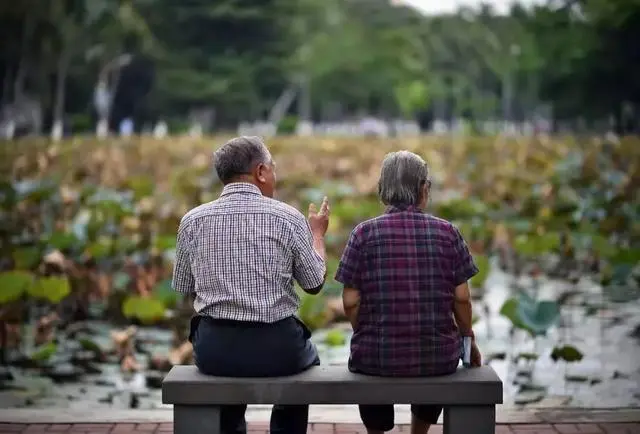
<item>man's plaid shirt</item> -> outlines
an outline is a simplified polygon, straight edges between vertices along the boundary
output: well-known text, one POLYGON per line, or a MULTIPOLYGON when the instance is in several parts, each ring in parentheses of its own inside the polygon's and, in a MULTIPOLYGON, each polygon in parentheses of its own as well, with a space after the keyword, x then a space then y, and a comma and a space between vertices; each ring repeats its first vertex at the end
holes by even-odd
POLYGON ((176 255, 173 278, 173 288, 182 293, 196 292, 194 308, 198 313, 220 319, 271 323, 295 315, 299 306, 299 298, 294 289, 294 278, 304 290, 316 288, 323 283, 326 268, 323 258, 314 251, 312 235, 307 220, 298 210, 284 203, 262 196, 258 188, 250 183, 232 183, 225 186, 218 200, 194 208, 182 218, 178 232, 176 255))
POLYGON ((461 339, 453 315, 455 287, 473 277, 478 271, 465 242, 457 228, 447 221, 428 215, 413 207, 404 210, 390 207, 384 215, 362 223, 353 230, 340 262, 335 279, 346 286, 358 289, 360 293, 359 314, 351 343, 350 369, 373 375, 394 376, 424 376, 450 373, 457 368, 461 352, 461 339))

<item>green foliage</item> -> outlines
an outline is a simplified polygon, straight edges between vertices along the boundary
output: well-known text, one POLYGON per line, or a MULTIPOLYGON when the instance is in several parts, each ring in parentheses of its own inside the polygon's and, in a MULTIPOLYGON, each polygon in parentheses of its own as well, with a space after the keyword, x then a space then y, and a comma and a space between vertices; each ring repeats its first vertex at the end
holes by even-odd
POLYGON ((301 301, 298 312, 298 316, 307 326, 312 331, 322 327, 326 324, 327 320, 325 300, 322 296, 312 295, 306 293, 299 289, 298 293, 300 297, 301 301))
POLYGON ((159 300, 155 298, 138 296, 131 296, 126 298, 122 306, 122 311, 125 317, 132 319, 137 319, 141 322, 147 324, 151 324, 164 319, 166 310, 164 304, 159 300))
POLYGON ((565 345, 560 347, 556 347, 552 350, 551 357, 554 361, 563 360, 567 362, 574 362, 582 360, 583 356, 583 353, 573 346, 569 345, 565 345))
POLYGON ((155 237, 154 242, 154 247, 163 252, 169 250, 176 248, 177 239, 175 233, 170 235, 159 235, 155 237))
POLYGON ((57 344, 53 342, 49 342, 34 350, 34 351, 30 356, 31 360, 38 363, 42 363, 48 361, 51 357, 55 355, 58 349, 57 344))
POLYGON ((25 271, 6 271, 0 273, 0 305, 17 301, 22 298, 33 284, 34 278, 32 274, 25 271))
POLYGON ((346 342, 346 338, 343 332, 339 330, 333 329, 334 330, 329 330, 325 336, 324 342, 329 346, 337 346, 335 347, 343 346, 346 342))
POLYGON ((81 243, 75 234, 61 231, 56 231, 51 234, 46 241, 47 244, 53 248, 62 251, 66 251, 81 243))
POLYGON ((41 277, 35 280, 33 285, 28 288, 29 295, 35 298, 48 301, 53 304, 57 304, 65 298, 71 293, 71 287, 68 278, 63 276, 60 277, 56 276, 50 277, 41 277))
POLYGON ((42 251, 38 246, 30 246, 28 247, 21 247, 14 250, 13 255, 14 264, 17 269, 26 270, 30 270, 36 267, 40 263, 42 251))
POLYGON ((454 221, 471 219, 483 217, 487 212, 487 205, 481 201, 475 198, 454 198, 437 204, 437 215, 442 218, 447 220, 454 221))
POLYGON ((298 122, 298 118, 295 116, 285 116, 280 122, 277 127, 278 134, 285 135, 289 135, 295 133, 298 122))
MULTIPOLYGON (((385 111, 408 116, 437 105, 450 113, 477 120, 493 118, 500 114, 499 101, 509 84, 518 85, 511 106, 531 117, 543 103, 552 103, 557 119, 606 120, 611 113, 622 113, 625 104, 638 104, 637 92, 630 92, 640 65, 625 41, 633 40, 640 21, 637 2, 583 2, 580 15, 568 0, 527 8, 515 6, 506 16, 487 8, 442 15, 425 15, 413 9, 384 0, 359 1, 265 0, 257 4, 227 0, 193 0, 188 3, 165 0, 141 1, 80 0, 71 2, 46 1, 36 11, 27 1, 0 7, 0 40, 9 41, 0 50, 0 56, 8 61, 0 67, 0 76, 13 76, 24 56, 36 60, 25 81, 16 80, 17 92, 32 93, 45 104, 44 113, 52 112, 57 103, 41 96, 56 94, 49 77, 53 71, 69 82, 68 71, 73 71, 73 91, 64 95, 74 132, 94 129, 85 113, 87 96, 95 84, 97 67, 119 65, 126 70, 119 82, 125 96, 114 101, 114 112, 126 114, 135 103, 138 124, 153 114, 185 124, 185 112, 192 107, 212 104, 222 108, 220 122, 226 127, 243 120, 261 118, 286 86, 304 77, 310 81, 312 109, 316 112, 339 100, 348 113, 385 111), (123 52, 133 55, 127 66, 118 62, 123 52)), ((7 86, 3 100, 13 100, 13 86, 7 86)), ((136 194, 149 194, 147 182, 136 194)))
POLYGON ((521 292, 517 297, 509 298, 503 305, 500 310, 500 314, 508 318, 514 327, 527 331, 532 336, 545 335, 550 328, 559 320, 560 311, 558 303, 554 301, 543 301, 535 300, 521 292))
POLYGON ((490 263, 489 258, 485 255, 473 255, 474 261, 479 270, 477 274, 470 279, 470 283, 472 287, 479 288, 483 288, 490 271, 490 263))
POLYGON ((86 338, 80 338, 77 340, 82 349, 86 351, 90 351, 97 355, 101 355, 103 352, 102 348, 95 342, 93 340, 86 338))
POLYGON ((120 271, 115 273, 113 280, 112 286, 115 291, 123 291, 127 288, 131 281, 131 276, 124 272, 120 271))
POLYGON ((418 111, 426 109, 430 105, 428 89, 427 86, 424 82, 415 80, 410 82, 399 85, 396 89, 396 98, 399 106, 405 116, 412 117, 418 111))
POLYGON ((560 245, 560 236, 556 233, 548 233, 543 235, 523 234, 516 237, 514 244, 514 248, 516 252, 522 255, 531 257, 538 256, 547 253, 559 251, 560 245))
POLYGON ((172 285, 171 279, 165 279, 159 283, 154 287, 153 292, 154 297, 158 300, 167 308, 175 308, 180 300, 182 299, 182 294, 177 292, 173 290, 172 285))

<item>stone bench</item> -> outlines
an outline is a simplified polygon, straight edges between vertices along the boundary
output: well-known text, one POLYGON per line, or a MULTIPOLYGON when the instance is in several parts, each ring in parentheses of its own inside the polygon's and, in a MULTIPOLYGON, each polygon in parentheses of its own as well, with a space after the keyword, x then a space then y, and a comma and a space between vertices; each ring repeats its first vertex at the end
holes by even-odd
POLYGON ((206 376, 200 373, 195 366, 173 366, 163 381, 162 398, 164 404, 174 404, 174 434, 219 434, 219 405, 230 404, 436 404, 444 406, 444 434, 495 434, 495 405, 502 403, 503 395, 502 382, 493 369, 487 366, 473 369, 460 369, 453 375, 437 377, 417 378, 388 378, 359 375, 349 372, 345 366, 325 366, 315 367, 303 373, 288 377, 258 378, 234 378, 206 376))

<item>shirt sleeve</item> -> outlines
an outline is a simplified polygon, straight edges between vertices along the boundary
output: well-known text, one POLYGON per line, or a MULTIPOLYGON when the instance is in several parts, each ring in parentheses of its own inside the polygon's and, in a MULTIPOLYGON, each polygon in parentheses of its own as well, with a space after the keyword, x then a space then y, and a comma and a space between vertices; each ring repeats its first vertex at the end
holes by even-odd
POLYGON ((476 265, 470 252, 466 242, 457 227, 453 226, 454 239, 453 242, 453 268, 454 284, 457 286, 464 283, 477 274, 479 270, 476 265))
POLYGON ((313 236, 309 225, 305 218, 301 216, 301 221, 294 230, 293 241, 293 252, 294 256, 293 263, 293 277, 303 289, 308 290, 317 288, 324 283, 326 271, 326 265, 324 260, 315 250, 313 246, 313 236))
POLYGON ((348 287, 359 288, 361 281, 362 247, 360 241, 360 237, 356 228, 352 232, 343 253, 336 272, 335 280, 348 287))
POLYGON ((183 219, 180 224, 178 231, 176 249, 176 254, 173 273, 172 286, 175 291, 182 293, 190 293, 195 291, 195 281, 191 267, 191 242, 190 229, 188 223, 183 219))

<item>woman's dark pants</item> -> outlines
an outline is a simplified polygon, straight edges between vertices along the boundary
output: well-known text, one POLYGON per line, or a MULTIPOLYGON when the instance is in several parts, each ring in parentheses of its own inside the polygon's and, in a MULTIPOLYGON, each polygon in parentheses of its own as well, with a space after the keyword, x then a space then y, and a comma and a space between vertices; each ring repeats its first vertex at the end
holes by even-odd
MULTIPOLYGON (((273 377, 293 375, 320 363, 316 348, 309 340, 311 334, 306 326, 295 317, 290 317, 272 324, 213 319, 205 316, 195 316, 191 322, 191 332, 190 339, 193 343, 195 362, 201 372, 208 375, 234 377, 273 377)), ((271 417, 270 430, 271 434, 306 434, 308 420, 308 405, 296 405, 288 406, 274 405, 271 417)), ((221 407, 221 434, 246 434, 246 423, 245 419, 246 405, 226 405, 221 407)))

